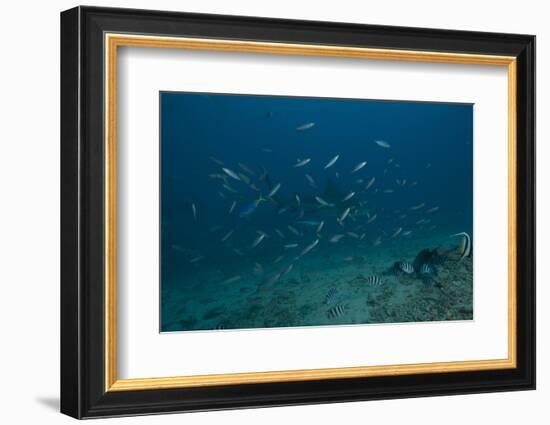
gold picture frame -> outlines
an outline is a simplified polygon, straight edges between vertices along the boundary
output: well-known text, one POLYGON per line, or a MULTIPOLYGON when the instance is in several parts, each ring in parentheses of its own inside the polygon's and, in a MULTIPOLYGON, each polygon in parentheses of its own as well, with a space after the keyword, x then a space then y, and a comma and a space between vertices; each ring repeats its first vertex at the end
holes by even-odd
POLYGON ((472 54, 327 46, 190 38, 167 37, 106 33, 105 38, 105 70, 107 83, 105 87, 106 111, 105 149, 106 153, 105 210, 106 231, 105 260, 106 267, 105 280, 105 337, 105 391, 143 390, 292 381, 404 375, 412 374, 505 369, 516 367, 516 254, 515 250, 516 242, 516 136, 515 129, 516 107, 516 58, 511 56, 499 56, 472 54), (504 359, 356 367, 262 372, 133 379, 117 379, 116 370, 116 203, 116 139, 117 53, 119 47, 140 47, 270 54, 317 56, 349 58, 364 60, 386 60, 495 66, 506 67, 508 75, 508 205, 509 255, 508 272, 508 358, 504 359))

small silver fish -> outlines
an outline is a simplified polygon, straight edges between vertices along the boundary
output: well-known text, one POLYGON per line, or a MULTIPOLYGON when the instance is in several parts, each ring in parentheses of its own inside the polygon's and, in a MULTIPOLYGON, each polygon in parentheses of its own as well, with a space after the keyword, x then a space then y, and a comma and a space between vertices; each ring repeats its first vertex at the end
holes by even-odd
POLYGON ((354 173, 358 171, 367 165, 367 161, 363 161, 358 164, 352 169, 351 173, 354 173))
POLYGON ((390 144, 384 141, 380 140, 375 140, 375 143, 379 146, 383 148, 390 148, 391 146, 390 144))
POLYGON ((334 165, 339 158, 339 155, 335 155, 324 167, 324 169, 327 169, 334 165))
POLYGON ((271 197, 275 195, 279 189, 280 189, 281 185, 279 182, 277 185, 275 185, 268 195, 268 197, 271 197))
POLYGON ((261 191, 260 190, 254 183, 250 183, 252 184, 249 184, 249 187, 253 190, 257 192, 261 191))
POLYGON ((384 192, 382 193, 392 193, 395 191, 392 189, 387 189, 382 191, 384 192))
POLYGON ((343 234, 337 234, 333 236, 328 240, 332 243, 336 243, 340 241, 345 235, 343 234))
POLYGON ((412 234, 412 231, 409 230, 404 232, 403 231, 402 236, 408 236, 412 234))
POLYGON ((244 256, 244 254, 237 248, 233 248, 233 252, 234 252, 239 256, 244 256))
POLYGON ((404 261, 399 263, 399 267, 403 272, 407 274, 412 274, 414 271, 414 267, 409 263, 404 261))
POLYGON ((241 276, 239 275, 235 275, 237 276, 230 277, 223 281, 222 280, 222 284, 227 284, 239 281, 241 278, 241 276))
POLYGON ((265 237, 266 235, 265 233, 261 233, 254 241, 251 246, 251 248, 254 248, 260 244, 265 237))
POLYGON ((292 249, 298 247, 298 244, 297 243, 294 243, 290 244, 285 244, 284 247, 286 249, 292 249))
POLYGON ((263 274, 264 272, 263 266, 260 263, 256 262, 254 268, 254 273, 257 274, 263 274))
POLYGON ((349 206, 341 215, 341 216, 337 218, 337 220, 339 223, 343 223, 343 222, 348 215, 349 215, 351 209, 349 206))
POLYGON ((284 257, 285 256, 281 255, 277 257, 273 262, 273 264, 276 264, 281 261, 284 257))
POLYGON ((231 237, 234 232, 234 230, 230 230, 226 235, 225 234, 221 240, 221 242, 225 242, 226 241, 231 237))
POLYGON ((237 193, 237 190, 236 190, 227 184, 225 184, 225 183, 221 186, 228 191, 233 193, 237 193))
POLYGON ((279 229, 275 228, 275 233, 277 233, 280 237, 284 239, 285 237, 285 236, 279 229))
POLYGON ((255 176, 255 173, 247 166, 243 163, 239 162, 238 165, 241 169, 252 176, 255 176))
POLYGON ((205 257, 205 256, 200 255, 196 257, 195 257, 190 260, 190 263, 196 263, 206 258, 205 257))
POLYGON ((224 167, 224 168, 221 169, 229 176, 238 181, 241 181, 241 178, 235 172, 230 169, 224 167))
POLYGON ((319 222, 317 221, 307 220, 303 220, 305 221, 298 221, 295 223, 309 226, 318 226, 319 224, 319 222))
POLYGON ((291 271, 293 267, 293 266, 292 262, 281 274, 280 276, 281 278, 283 277, 291 271))
POLYGON ((391 236, 391 238, 394 238, 399 235, 402 231, 402 227, 398 227, 400 228, 397 228, 391 236))
POLYGON ((351 192, 343 198, 342 202, 345 202, 352 198, 355 194, 355 192, 351 192))
POLYGON ((209 159, 215 163, 221 166, 224 166, 225 165, 224 162, 212 156, 210 156, 209 159))
POLYGON ((334 205, 327 202, 318 196, 315 196, 316 201, 323 206, 332 206, 334 205))
POLYGON ((197 209, 195 204, 193 203, 191 204, 192 212, 195 222, 197 219, 197 209))
POLYGON ((411 210, 417 210, 423 208, 425 205, 425 203, 422 203, 415 205, 409 208, 411 210))
POLYGON ((315 124, 314 122, 310 122, 301 125, 296 128, 297 131, 303 131, 311 128, 315 126, 315 124))
POLYGON ((332 320, 336 319, 343 315, 347 312, 347 305, 343 304, 337 304, 336 306, 331 309, 327 312, 327 317, 332 320))
POLYGON ((185 253, 186 251, 180 246, 176 244, 172 244, 171 247, 173 249, 177 251, 185 253))
POLYGON ((346 234, 349 236, 354 238, 357 239, 359 238, 359 235, 357 233, 353 232, 347 232, 346 234))
POLYGON ((301 203, 301 200, 299 196, 296 194, 295 197, 298 205, 302 204, 301 203))
POLYGON ((379 246, 382 242, 382 241, 381 237, 377 237, 373 242, 373 246, 379 246))
POLYGON ((235 201, 234 200, 228 212, 228 214, 231 214, 234 210, 236 206, 237 202, 235 201))
POLYGON ((322 229, 324 225, 324 221, 321 221, 317 227, 316 229, 316 233, 319 233, 322 229))
POLYGON ((261 285, 270 285, 276 282, 281 277, 281 273, 278 273, 268 278, 261 283, 261 285))
POLYGON ((428 213, 432 213, 435 212, 439 210, 439 206, 437 206, 432 208, 431 208, 425 211, 428 213))
POLYGON ((374 215, 370 217, 367 221, 367 224, 372 222, 377 218, 377 214, 374 214, 374 215))
POLYGON ((305 158, 307 159, 299 160, 299 158, 297 162, 294 166, 294 168, 301 167, 309 163, 312 160, 309 158, 305 158))
POLYGON ((297 229, 290 225, 287 225, 287 228, 293 233, 298 236, 300 236, 300 232, 297 229))
POLYGON ((228 177, 226 176, 218 173, 214 173, 212 174, 208 174, 209 178, 216 179, 220 179, 226 181, 224 180, 228 177))
POLYGON ((308 174, 305 175, 305 176, 310 185, 314 187, 317 187, 317 182, 316 184, 315 179, 308 174))
POLYGON ((319 239, 317 239, 305 248, 304 249, 299 255, 300 258, 309 252, 319 243, 319 239))
POLYGON ((244 182, 245 184, 249 185, 251 184, 251 180, 248 176, 240 172, 236 174, 239 176, 240 180, 244 182))

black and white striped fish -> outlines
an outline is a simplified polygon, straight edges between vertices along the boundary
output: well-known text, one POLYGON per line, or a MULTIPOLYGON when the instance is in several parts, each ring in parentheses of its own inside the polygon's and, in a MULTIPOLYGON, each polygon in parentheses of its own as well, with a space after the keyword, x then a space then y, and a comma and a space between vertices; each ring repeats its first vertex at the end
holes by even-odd
POLYGON ((372 286, 377 286, 382 285, 383 282, 382 281, 378 276, 374 275, 373 275, 366 278, 366 284, 372 286))
POLYGON ((340 303, 335 306, 328 311, 327 314, 328 318, 332 320, 339 318, 347 312, 347 305, 340 303))
POLYGON ((330 288, 325 297, 325 303, 326 305, 330 305, 335 304, 337 295, 337 290, 335 287, 331 287, 333 288, 330 288))
POLYGON ((422 265, 420 271, 421 274, 431 274, 433 273, 433 269, 432 268, 429 264, 426 263, 422 265))
POLYGON ((460 260, 470 256, 472 251, 472 243, 471 238, 469 234, 465 232, 461 232, 453 235, 451 235, 451 237, 458 236, 462 237, 462 241, 460 246, 460 250, 461 256, 460 260))
POLYGON ((412 274, 414 271, 414 267, 409 263, 404 261, 399 263, 399 267, 403 272, 407 274, 412 274))

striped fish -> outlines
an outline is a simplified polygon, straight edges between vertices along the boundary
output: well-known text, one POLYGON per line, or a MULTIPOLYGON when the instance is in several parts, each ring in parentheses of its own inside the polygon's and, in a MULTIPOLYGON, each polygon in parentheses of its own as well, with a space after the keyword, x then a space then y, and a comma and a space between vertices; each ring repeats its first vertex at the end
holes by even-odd
POLYGON ((470 256, 472 249, 472 243, 471 238, 469 234, 465 232, 461 232, 453 235, 451 235, 451 237, 458 236, 462 237, 462 241, 460 247, 461 256, 461 260, 469 256, 470 256))
POLYGON ((370 286, 377 286, 382 285, 383 282, 382 281, 378 276, 374 275, 373 275, 366 278, 366 284, 370 286))
POLYGON ((409 263, 404 261, 399 263, 399 267, 403 272, 407 274, 412 274, 414 271, 414 267, 409 263))
POLYGON ((429 264, 426 263, 422 265, 420 271, 421 274, 429 274, 433 273, 433 269, 432 268, 429 264))
POLYGON ((333 288, 330 288, 325 297, 325 299, 324 301, 326 305, 330 305, 335 304, 336 300, 337 293, 337 289, 335 287, 331 287, 333 288))
POLYGON ((327 312, 327 317, 332 320, 336 319, 340 317, 346 313, 348 309, 347 305, 341 303, 336 305, 327 312))

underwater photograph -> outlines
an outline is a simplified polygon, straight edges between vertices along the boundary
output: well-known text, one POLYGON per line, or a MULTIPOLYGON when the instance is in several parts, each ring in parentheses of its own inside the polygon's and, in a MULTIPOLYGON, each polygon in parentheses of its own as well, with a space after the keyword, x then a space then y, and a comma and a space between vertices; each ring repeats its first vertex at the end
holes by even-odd
POLYGON ((221 330, 468 320, 473 320, 473 104, 334 98, 180 92, 160 92, 160 332, 221 330))

